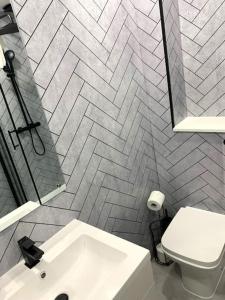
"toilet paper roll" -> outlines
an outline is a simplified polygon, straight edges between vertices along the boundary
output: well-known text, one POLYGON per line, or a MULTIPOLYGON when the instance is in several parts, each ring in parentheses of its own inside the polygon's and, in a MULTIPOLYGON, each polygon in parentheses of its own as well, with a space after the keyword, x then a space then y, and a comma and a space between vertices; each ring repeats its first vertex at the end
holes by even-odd
POLYGON ((150 196, 147 202, 147 205, 150 210, 155 211, 160 211, 162 207, 165 200, 165 195, 159 191, 153 191, 150 196))

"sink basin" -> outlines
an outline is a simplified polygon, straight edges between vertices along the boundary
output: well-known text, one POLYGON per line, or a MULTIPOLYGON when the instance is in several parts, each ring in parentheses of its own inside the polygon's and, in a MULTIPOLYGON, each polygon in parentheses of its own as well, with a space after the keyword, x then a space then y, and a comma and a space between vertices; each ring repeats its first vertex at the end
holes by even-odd
POLYGON ((31 270, 24 266, 24 261, 21 262, 0 278, 0 300, 24 300, 28 299, 37 300, 54 300, 59 294, 67 294, 70 300, 83 300, 87 299, 94 300, 120 299, 129 300, 135 299, 140 300, 144 298, 153 285, 153 280, 149 252, 145 249, 86 224, 75 220, 68 225, 45 243, 41 247, 45 253, 40 263, 31 270))

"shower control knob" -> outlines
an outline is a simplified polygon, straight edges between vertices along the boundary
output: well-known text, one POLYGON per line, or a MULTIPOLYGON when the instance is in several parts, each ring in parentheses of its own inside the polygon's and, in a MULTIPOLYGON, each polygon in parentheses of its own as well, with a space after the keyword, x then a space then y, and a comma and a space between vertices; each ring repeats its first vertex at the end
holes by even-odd
POLYGON ((69 298, 67 294, 62 294, 58 295, 55 299, 56 300, 69 300, 69 298))

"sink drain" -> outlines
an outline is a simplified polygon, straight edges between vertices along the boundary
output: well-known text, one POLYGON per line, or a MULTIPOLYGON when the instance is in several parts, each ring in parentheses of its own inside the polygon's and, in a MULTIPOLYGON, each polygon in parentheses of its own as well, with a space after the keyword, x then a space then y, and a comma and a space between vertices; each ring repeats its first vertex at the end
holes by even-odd
POLYGON ((55 299, 56 300, 69 300, 69 296, 66 294, 62 294, 58 295, 55 299))

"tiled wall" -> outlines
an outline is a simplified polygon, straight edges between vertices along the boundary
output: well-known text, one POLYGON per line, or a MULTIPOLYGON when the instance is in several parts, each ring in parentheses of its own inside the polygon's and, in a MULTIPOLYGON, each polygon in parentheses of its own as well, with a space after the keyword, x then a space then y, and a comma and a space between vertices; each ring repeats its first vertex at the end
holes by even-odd
POLYGON ((189 114, 196 116, 202 115, 207 116, 215 116, 219 115, 224 116, 225 102, 225 90, 224 86, 225 80, 225 40, 224 36, 225 22, 224 12, 225 12, 225 0, 213 1, 214 0, 205 1, 207 0, 200 1, 196 0, 188 1, 179 0, 182 41, 184 64, 184 68, 187 96, 187 103, 189 114))
POLYGON ((0 272, 3 273, 17 262, 20 256, 16 242, 21 236, 26 234, 41 243, 74 218, 78 218, 113 233, 138 243, 147 245, 148 241, 147 225, 149 216, 146 207, 146 200, 151 190, 158 187, 158 180, 162 191, 166 193, 167 206, 173 211, 184 205, 190 205, 221 212, 225 209, 224 197, 223 140, 219 134, 176 134, 172 133, 164 62, 158 1, 142 0, 138 1, 120 0, 103 0, 87 1, 67 0, 55 1, 18 1, 14 3, 18 13, 18 18, 27 41, 27 47, 32 63, 42 99, 68 186, 68 190, 50 203, 51 207, 42 207, 0 234, 0 272))
POLYGON ((34 0, 24 2, 13 1, 17 14, 17 19, 23 33, 27 51, 31 61, 39 91, 42 96, 42 102, 55 143, 67 185, 67 191, 47 205, 54 207, 43 207, 27 217, 1 234, 2 239, 1 248, 5 251, 0 264, 2 273, 19 260, 19 252, 16 241, 20 235, 26 234, 38 242, 42 242, 72 219, 76 218, 142 245, 149 246, 149 236, 147 228, 149 219, 146 201, 152 189, 158 188, 158 180, 150 121, 152 113, 151 106, 160 117, 167 109, 147 94, 143 74, 152 77, 153 83, 160 84, 165 88, 163 80, 165 73, 162 57, 162 45, 150 33, 160 30, 157 21, 144 15, 152 12, 153 19, 157 17, 157 6, 152 2, 147 3, 145 14, 138 9, 136 10, 130 1, 89 1, 89 5, 80 1, 64 0, 42 1, 38 3, 34 0), (148 51, 147 46, 150 46, 153 53, 148 51), (142 55, 146 64, 142 65, 142 55))
POLYGON ((166 47, 168 54, 168 60, 172 98, 173 105, 174 119, 175 124, 177 124, 184 119, 187 115, 186 95, 183 62, 183 58, 182 49, 180 28, 179 15, 179 9, 178 0, 166 0, 162 2, 162 6, 164 18, 165 30, 165 37, 167 42, 166 47))
MULTIPOLYGON (((171 129, 169 116, 167 113, 167 118, 163 118, 164 124, 153 131, 155 151, 157 160, 157 167, 160 184, 160 189, 165 192, 167 196, 167 200, 175 210, 182 206, 188 205, 223 213, 225 208, 224 189, 224 161, 225 163, 223 138, 225 137, 221 134, 204 134, 182 133, 174 134, 171 129)), ((221 15, 224 21, 223 8, 223 1, 190 1, 178 0, 181 24, 184 70, 186 83, 187 107, 190 113, 196 116, 200 115, 203 111, 197 103, 203 95, 200 96, 198 89, 199 80, 194 74, 197 69, 201 70, 206 69, 210 70, 211 66, 210 61, 216 63, 217 59, 223 60, 221 55, 219 58, 214 50, 221 42, 223 46, 225 42, 221 39, 216 42, 215 38, 216 34, 209 34, 209 30, 221 33, 221 28, 218 27, 218 22, 222 22, 221 15), (205 63, 200 65, 195 56, 196 54, 199 58, 200 53, 216 54, 205 58, 205 63), (203 48, 199 46, 197 41, 201 36, 203 48), (203 40, 208 42, 204 46, 203 40), (216 16, 221 16, 217 20, 216 16)), ((201 81, 204 86, 211 89, 213 85, 220 80, 225 73, 221 68, 212 73, 216 77, 208 77, 205 82, 201 81)), ((176 1, 172 1, 174 5, 174 9, 170 9, 172 21, 177 16, 176 1)), ((216 92, 217 87, 212 90, 217 96, 213 97, 212 93, 205 97, 214 101, 222 90, 216 92)), ((213 111, 216 105, 218 109, 223 110, 222 104, 217 101, 217 104, 211 106, 213 111)), ((171 2, 168 0, 164 0, 164 5, 171 2)), ((169 22, 173 24, 177 22, 169 22)))
MULTIPOLYGON (((190 205, 217 212, 224 213, 225 206, 224 191, 224 163, 225 161, 223 140, 225 135, 219 134, 204 134, 182 133, 174 134, 171 129, 169 117, 163 127, 159 128, 153 134, 155 139, 154 143, 157 161, 157 167, 160 184, 160 189, 165 192, 167 196, 167 200, 176 211, 180 206, 190 205)), ((215 39, 222 30, 219 26, 224 18, 223 9, 224 5, 224 1, 189 1, 178 0, 180 17, 180 24, 182 35, 183 60, 184 66, 185 84, 187 107, 190 115, 198 116, 203 113, 207 115, 217 115, 216 111, 223 111, 223 101, 216 101, 217 97, 223 93, 221 82, 219 82, 225 73, 222 68, 222 63, 220 68, 215 68, 215 65, 218 60, 223 62, 224 53, 215 50, 220 44, 224 45, 224 39, 215 39), (199 105, 208 98, 208 104, 212 106, 208 111, 199 105), (207 89, 212 89, 210 93, 206 90, 199 91, 199 88, 204 86, 207 89), (202 78, 196 76, 195 72, 199 72, 202 70, 202 78), (208 70, 211 75, 204 73, 203 70, 208 70), (205 58, 200 59, 200 54, 205 56, 205 58), (213 55, 206 57, 206 53, 213 55)), ((170 9, 172 21, 177 14, 177 9, 170 9)), ((169 0, 165 0, 164 5, 169 3, 169 0)), ((168 49, 175 49, 172 46, 168 49)), ((173 1, 175 7, 176 1, 173 1)))

